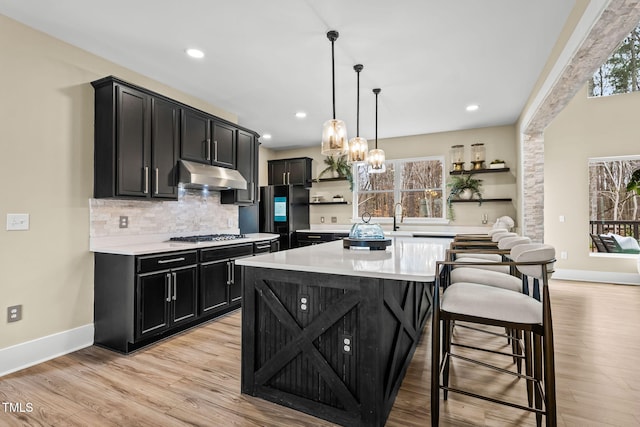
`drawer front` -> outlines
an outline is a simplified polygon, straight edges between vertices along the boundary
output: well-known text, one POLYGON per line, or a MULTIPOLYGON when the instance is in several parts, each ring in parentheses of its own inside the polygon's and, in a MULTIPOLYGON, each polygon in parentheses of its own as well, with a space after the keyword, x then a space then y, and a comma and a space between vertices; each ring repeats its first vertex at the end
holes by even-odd
POLYGON ((143 273, 185 266, 197 263, 197 251, 190 251, 186 252, 176 252, 166 253, 162 255, 144 256, 138 256, 136 265, 138 273, 143 273))
POLYGON ((271 252, 271 242, 269 241, 263 241, 261 242, 255 242, 253 245, 253 252, 254 254, 267 253, 271 252))
POLYGON ((333 240, 333 233, 308 233, 302 232, 304 233, 297 233, 297 237, 298 241, 317 242, 327 242, 333 240))
POLYGON ((203 262, 215 261, 219 260, 228 259, 251 255, 253 254, 253 243, 248 243, 244 244, 234 245, 208 249, 200 249, 200 261, 203 262))

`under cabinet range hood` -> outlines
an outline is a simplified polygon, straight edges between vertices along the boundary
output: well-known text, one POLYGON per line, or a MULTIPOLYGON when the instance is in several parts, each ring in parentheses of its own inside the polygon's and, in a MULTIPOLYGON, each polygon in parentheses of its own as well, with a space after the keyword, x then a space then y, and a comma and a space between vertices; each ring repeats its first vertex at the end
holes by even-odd
POLYGON ((230 189, 243 190, 247 190, 247 182, 237 170, 230 169, 183 160, 179 160, 179 185, 185 188, 207 188, 213 190, 225 190, 230 189))

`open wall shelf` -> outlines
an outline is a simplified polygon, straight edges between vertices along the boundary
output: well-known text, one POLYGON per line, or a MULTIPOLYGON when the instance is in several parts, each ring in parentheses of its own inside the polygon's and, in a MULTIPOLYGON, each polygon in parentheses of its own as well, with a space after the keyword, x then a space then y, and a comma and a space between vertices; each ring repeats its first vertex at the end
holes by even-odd
POLYGON ((511 202, 513 198, 483 198, 482 200, 476 199, 471 199, 467 200, 463 199, 455 200, 451 200, 451 203, 479 203, 480 201, 484 203, 485 202, 511 202))
POLYGON ((470 170, 454 171, 450 171, 450 175, 457 175, 470 174, 485 173, 506 172, 510 171, 510 168, 506 167, 505 168, 493 169, 484 169, 470 170))

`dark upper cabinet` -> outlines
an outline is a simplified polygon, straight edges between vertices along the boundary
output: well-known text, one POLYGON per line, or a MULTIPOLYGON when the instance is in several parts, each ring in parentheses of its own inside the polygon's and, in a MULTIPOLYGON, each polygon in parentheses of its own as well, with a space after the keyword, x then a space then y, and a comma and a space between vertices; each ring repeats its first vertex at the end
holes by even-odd
POLYGON ((226 190, 221 192, 221 203, 226 204, 250 205, 256 203, 258 191, 258 142, 255 134, 241 130, 237 131, 236 169, 240 172, 247 182, 247 190, 226 190))
POLYGON ((212 124, 211 164, 234 169, 236 168, 236 134, 237 128, 227 124, 214 121, 212 124))
POLYGON ((278 185, 282 184, 289 185, 301 185, 308 189, 312 184, 311 171, 312 159, 307 157, 295 158, 274 160, 268 161, 268 181, 269 185, 278 185))
POLYGON ((143 91, 129 86, 110 77, 93 83, 95 90, 94 182, 94 197, 100 198, 123 197, 177 199, 176 172, 178 154, 178 118, 180 107, 166 100, 158 99, 143 91))
POLYGON ((248 189, 234 195, 231 202, 246 206, 255 202, 257 189, 257 135, 251 131, 156 93, 111 76, 92 82, 95 92, 94 190, 94 198, 141 198, 178 199, 178 160, 182 159, 234 169, 238 160, 237 147, 239 137, 241 141, 240 171, 250 184, 248 189))
POLYGON ((209 116, 190 109, 183 109, 182 116, 181 130, 182 128, 180 157, 185 160, 195 161, 202 163, 211 163, 211 120, 209 116))
POLYGON ((185 109, 182 116, 181 157, 183 159, 235 169, 236 157, 236 128, 225 123, 214 121, 212 117, 194 110, 185 109))
POLYGON ((152 118, 152 131, 151 136, 152 140, 151 151, 152 160, 151 175, 151 187, 152 197, 163 198, 176 199, 178 194, 177 181, 177 163, 179 159, 179 128, 180 108, 173 103, 158 99, 151 98, 152 118))

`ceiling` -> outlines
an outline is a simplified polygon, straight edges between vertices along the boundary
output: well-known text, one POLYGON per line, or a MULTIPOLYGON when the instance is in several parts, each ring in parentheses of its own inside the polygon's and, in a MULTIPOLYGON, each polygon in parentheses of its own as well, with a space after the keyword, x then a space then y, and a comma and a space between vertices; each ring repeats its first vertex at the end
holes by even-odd
POLYGON ((360 76, 360 135, 372 141, 375 127, 375 99, 372 88, 382 88, 379 98, 378 138, 385 138, 509 124, 516 121, 576 0, 465 0, 447 1, 403 0, 395 3, 388 0, 193 0, 177 1, 155 0, 112 0, 107 3, 88 0, 0 0, 0 13, 228 111, 238 116, 238 123, 272 139, 260 138, 264 146, 277 149, 319 145, 322 125, 332 115, 331 76, 331 45, 325 34, 330 29, 341 33, 335 44, 336 116, 347 123, 350 138, 356 135, 356 74, 352 67, 359 62, 365 66, 360 76), (203 49, 206 57, 198 60, 185 56, 186 47, 203 49), (479 110, 470 114, 464 108, 470 104, 479 104, 479 110), (294 117, 299 110, 308 113, 304 120, 294 117))

